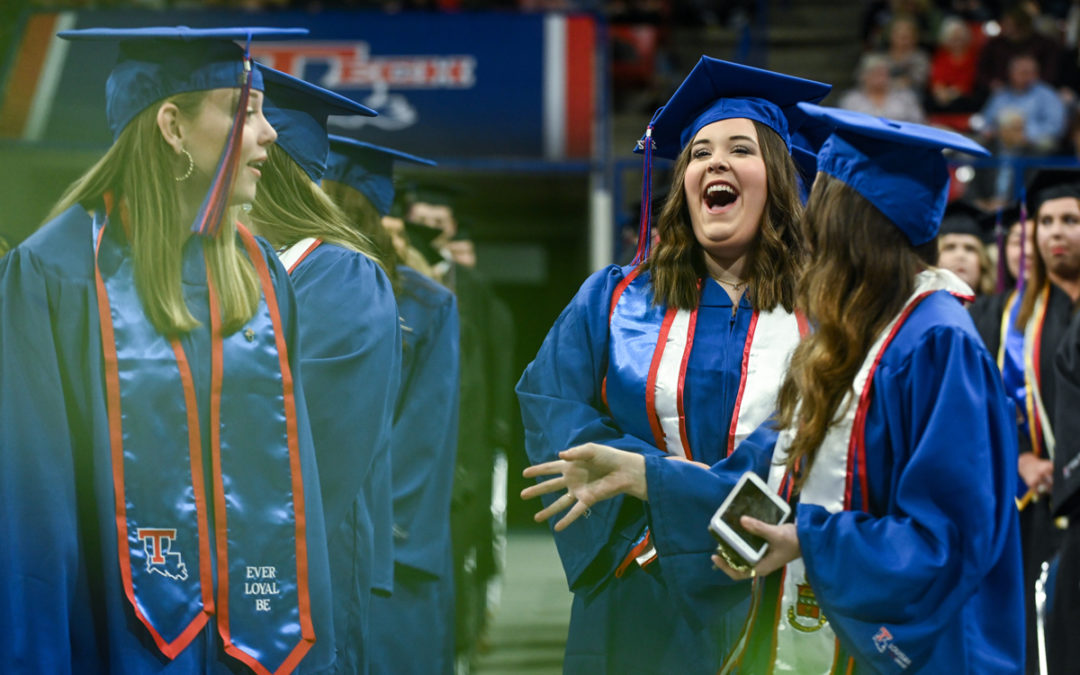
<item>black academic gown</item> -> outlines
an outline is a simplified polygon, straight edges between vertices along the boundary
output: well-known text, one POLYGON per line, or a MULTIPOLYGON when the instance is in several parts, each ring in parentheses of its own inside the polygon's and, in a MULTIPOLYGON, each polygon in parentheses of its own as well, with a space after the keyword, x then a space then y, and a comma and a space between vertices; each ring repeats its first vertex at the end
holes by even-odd
POLYGON ((1047 628, 1048 658, 1051 673, 1073 673, 1080 664, 1080 641, 1076 641, 1076 628, 1080 623, 1080 417, 1077 413, 1080 409, 1080 314, 1074 318, 1061 341, 1055 360, 1056 407, 1052 414, 1058 441, 1055 458, 1054 487, 1052 498, 1054 515, 1068 517, 1069 526, 1060 549, 1056 576, 1049 599, 1050 609, 1047 628))
MULTIPOLYGON (((1030 502, 1020 515, 1021 533, 1024 561, 1024 578, 1027 636, 1027 672, 1037 672, 1038 654, 1035 617, 1034 586, 1043 562, 1052 558, 1060 547, 1063 533, 1054 525, 1048 499, 1030 502)), ((1057 391, 1054 359, 1074 312, 1069 295, 1052 283, 1042 333, 1039 358, 1040 379, 1039 388, 1047 413, 1053 417, 1057 399, 1057 391)), ((1009 291, 978 300, 970 310, 977 328, 992 356, 996 359, 1002 343, 1002 318, 1008 303, 1009 291)), ((1019 438, 1020 453, 1032 452, 1031 441, 1027 434, 1020 433, 1019 438)), ((1063 434, 1050 420, 1059 444, 1063 434)))

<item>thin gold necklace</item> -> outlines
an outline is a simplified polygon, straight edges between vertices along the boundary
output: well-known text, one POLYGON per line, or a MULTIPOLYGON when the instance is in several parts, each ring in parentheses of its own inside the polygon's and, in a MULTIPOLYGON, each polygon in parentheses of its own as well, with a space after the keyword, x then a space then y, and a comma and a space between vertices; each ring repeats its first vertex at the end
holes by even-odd
POLYGON ((734 291, 738 291, 742 289, 747 283, 745 280, 737 282, 714 278, 719 284, 729 286, 734 291))

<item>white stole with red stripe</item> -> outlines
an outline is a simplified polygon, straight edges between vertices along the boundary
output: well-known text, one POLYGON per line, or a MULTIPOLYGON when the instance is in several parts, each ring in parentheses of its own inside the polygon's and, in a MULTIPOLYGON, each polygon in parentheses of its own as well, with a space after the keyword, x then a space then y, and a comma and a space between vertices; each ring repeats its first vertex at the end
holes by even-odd
POLYGON ((304 258, 309 251, 317 246, 321 241, 312 237, 307 237, 300 240, 283 251, 278 253, 279 259, 286 270, 290 274, 298 263, 304 258))
MULTIPOLYGON (((820 505, 832 513, 852 508, 847 491, 854 465, 856 444, 860 441, 870 397, 869 387, 878 362, 906 318, 919 302, 934 291, 943 290, 959 295, 971 295, 971 289, 950 271, 931 269, 917 275, 915 290, 903 309, 884 329, 873 344, 853 381, 851 390, 840 405, 840 418, 829 429, 818 451, 800 494, 800 503, 820 505)), ((772 673, 830 673, 836 656, 837 640, 808 583, 802 557, 788 563, 783 573, 782 596, 775 629, 776 647, 772 673)), ((768 485, 774 490, 779 491, 786 475, 786 461, 794 433, 788 428, 778 435, 768 485)))
MULTIPOLYGON (((732 424, 728 440, 728 453, 774 412, 778 390, 792 353, 801 338, 799 321, 796 315, 778 306, 771 311, 755 313, 746 338, 739 392, 732 415, 732 424)), ((692 457, 684 444, 686 439, 685 420, 681 410, 681 394, 688 352, 692 345, 693 311, 679 310, 673 320, 662 352, 654 386, 656 414, 663 432, 665 449, 671 454, 683 457, 692 457)))

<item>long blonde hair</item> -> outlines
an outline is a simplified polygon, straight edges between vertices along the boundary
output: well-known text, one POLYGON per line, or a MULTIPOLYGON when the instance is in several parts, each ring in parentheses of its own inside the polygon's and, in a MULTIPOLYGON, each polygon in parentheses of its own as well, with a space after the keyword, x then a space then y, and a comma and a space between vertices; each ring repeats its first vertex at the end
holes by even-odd
POLYGON ((344 213, 333 201, 283 149, 274 144, 269 148, 268 158, 258 192, 250 216, 258 231, 276 247, 289 246, 307 237, 313 237, 361 253, 375 261, 380 262, 369 239, 351 227, 344 213))
MULTIPOLYGON (((175 152, 166 142, 157 124, 158 104, 143 110, 128 124, 105 155, 67 189, 45 220, 51 220, 78 203, 89 211, 102 207, 104 194, 112 193, 124 210, 131 249, 135 282, 146 316, 159 333, 169 336, 189 332, 200 325, 184 302, 181 277, 184 245, 190 235, 190 223, 181 220, 181 198, 176 177, 178 170, 175 152)), ((253 263, 237 244, 234 209, 229 209, 223 218, 218 236, 204 241, 208 267, 219 293, 223 330, 227 333, 235 332, 255 315, 262 291, 253 263)), ((195 118, 206 99, 207 91, 180 93, 163 101, 174 103, 184 117, 195 118)))
POLYGON ((363 193, 349 185, 338 181, 323 180, 322 189, 343 213, 351 229, 366 238, 373 250, 377 252, 379 261, 397 293, 399 278, 396 266, 400 263, 389 232, 382 226, 382 217, 374 205, 363 193))
MULTIPOLYGON (((800 218, 802 209, 799 199, 796 169, 783 141, 777 133, 764 124, 754 121, 766 169, 767 195, 758 230, 750 251, 747 279, 752 290, 751 301, 755 310, 771 310, 780 304, 790 312, 794 308, 796 282, 804 264, 806 253, 800 218)), ((674 168, 671 188, 658 220, 659 241, 647 261, 657 303, 688 310, 696 307, 699 300, 698 280, 707 276, 704 259, 705 252, 693 233, 683 185, 684 178, 691 156, 691 147, 689 143, 680 154, 674 168)))
POLYGON ((796 485, 801 486, 828 431, 841 412, 840 407, 876 337, 901 309, 914 289, 916 275, 936 259, 936 241, 915 248, 898 227, 851 187, 827 174, 817 175, 804 217, 811 257, 798 289, 798 305, 816 329, 796 347, 778 395, 780 428, 794 428, 796 433, 788 454, 788 469, 796 472, 796 485))

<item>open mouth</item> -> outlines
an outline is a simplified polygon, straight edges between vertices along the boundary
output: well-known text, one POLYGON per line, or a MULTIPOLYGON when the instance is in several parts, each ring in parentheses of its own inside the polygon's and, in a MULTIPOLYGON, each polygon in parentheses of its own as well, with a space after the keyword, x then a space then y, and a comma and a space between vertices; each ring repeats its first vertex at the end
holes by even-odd
POLYGON ((253 169, 257 175, 261 176, 261 170, 266 160, 264 159, 260 159, 258 160, 254 160, 247 163, 247 166, 253 169))
POLYGON ((706 206, 711 209, 717 209, 725 207, 735 202, 739 195, 735 188, 729 184, 721 182, 710 184, 706 189, 704 199, 706 206))

